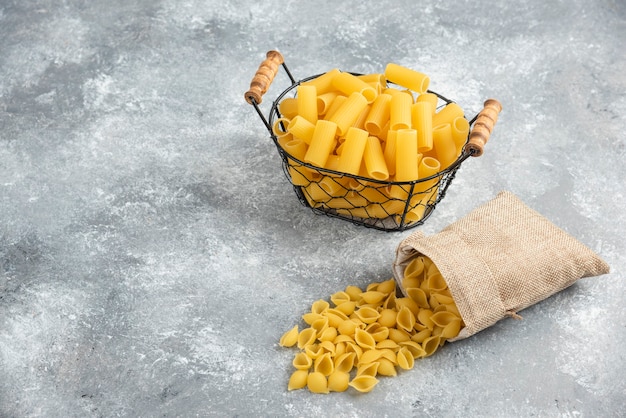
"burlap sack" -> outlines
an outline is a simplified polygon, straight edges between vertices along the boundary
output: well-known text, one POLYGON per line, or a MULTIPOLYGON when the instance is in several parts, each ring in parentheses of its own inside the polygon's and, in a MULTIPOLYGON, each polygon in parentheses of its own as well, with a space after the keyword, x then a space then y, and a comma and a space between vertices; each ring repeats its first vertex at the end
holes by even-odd
POLYGON ((609 266, 594 252, 541 215, 528 207, 512 193, 504 191, 498 194, 496 198, 477 208, 459 220, 432 236, 426 236, 419 231, 414 233, 402 241, 398 247, 393 267, 395 277, 401 289, 404 270, 410 261, 420 254, 427 256, 436 264, 446 281, 465 324, 457 339, 466 338, 509 316, 517 316, 517 312, 538 302, 571 285, 580 278, 609 273, 609 266))

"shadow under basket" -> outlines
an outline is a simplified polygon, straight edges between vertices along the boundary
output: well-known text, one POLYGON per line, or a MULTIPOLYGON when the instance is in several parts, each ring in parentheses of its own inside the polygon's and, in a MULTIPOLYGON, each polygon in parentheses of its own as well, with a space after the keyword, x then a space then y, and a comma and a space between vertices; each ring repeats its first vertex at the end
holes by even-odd
MULTIPOLYGON (((299 154, 293 148, 298 142, 290 141, 278 106, 285 97, 295 97, 297 87, 302 83, 317 78, 320 74, 296 81, 285 64, 281 54, 276 51, 270 51, 258 70, 251 84, 251 88, 245 95, 246 101, 252 105, 265 125, 281 156, 283 170, 301 203, 315 213, 348 221, 354 224, 385 231, 401 231, 421 225, 427 220, 442 199, 461 165, 468 157, 482 155, 484 145, 488 139, 502 106, 493 98, 485 102, 485 109, 469 121, 470 129, 465 146, 457 159, 446 168, 428 177, 405 182, 375 179, 315 166, 293 156, 299 154), (291 80, 291 85, 275 99, 266 117, 258 106, 281 65, 291 80), (493 111, 494 105, 498 111, 493 111)), ((438 93, 428 90, 438 97, 438 109, 453 102, 438 93)))

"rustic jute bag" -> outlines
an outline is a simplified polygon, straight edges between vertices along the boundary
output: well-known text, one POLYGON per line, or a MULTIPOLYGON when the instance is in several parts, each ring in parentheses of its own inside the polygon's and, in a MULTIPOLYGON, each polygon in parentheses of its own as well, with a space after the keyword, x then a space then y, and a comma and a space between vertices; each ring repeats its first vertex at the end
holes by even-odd
POLYGON ((518 312, 566 288, 581 278, 609 273, 609 266, 594 252, 544 217, 527 206, 511 192, 503 191, 494 198, 434 235, 426 236, 420 231, 413 233, 399 244, 393 266, 393 273, 401 291, 404 270, 410 261, 421 254, 427 256, 436 264, 447 283, 465 325, 455 340, 466 338, 492 325, 505 317, 518 317, 518 312))

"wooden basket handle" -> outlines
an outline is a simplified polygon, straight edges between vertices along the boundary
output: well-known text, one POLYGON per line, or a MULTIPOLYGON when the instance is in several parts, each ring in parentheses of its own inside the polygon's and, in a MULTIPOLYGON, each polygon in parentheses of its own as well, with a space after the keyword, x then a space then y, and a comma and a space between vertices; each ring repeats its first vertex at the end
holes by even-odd
POLYGON ((465 151, 476 157, 482 155, 485 144, 487 143, 499 116, 498 115, 502 109, 501 103, 495 99, 489 99, 484 102, 484 108, 479 113, 470 132, 468 142, 465 146, 465 151))
POLYGON ((283 64, 284 59, 281 53, 275 50, 272 50, 266 53, 266 59, 261 63, 250 84, 250 89, 245 94, 245 100, 251 105, 253 100, 259 105, 262 101, 262 96, 266 93, 278 71, 279 66, 283 64))

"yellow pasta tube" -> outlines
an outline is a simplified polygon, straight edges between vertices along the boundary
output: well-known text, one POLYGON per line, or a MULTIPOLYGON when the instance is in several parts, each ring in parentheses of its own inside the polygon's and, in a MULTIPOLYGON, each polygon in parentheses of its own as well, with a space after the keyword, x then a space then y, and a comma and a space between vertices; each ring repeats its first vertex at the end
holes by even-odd
POLYGON ((371 106, 372 105, 367 105, 360 113, 356 120, 355 120, 351 126, 361 129, 365 129, 365 123, 367 116, 369 113, 371 106))
POLYGON ((463 117, 464 115, 463 109, 457 104, 453 102, 449 103, 433 116, 433 126, 436 126, 447 123, 451 123, 457 117, 463 117))
POLYGON ((415 129, 399 129, 396 134, 396 173, 395 175, 396 181, 402 182, 407 181, 412 181, 418 179, 418 156, 417 133, 415 129))
POLYGON ((417 130, 418 153, 424 153, 430 151, 433 146, 432 127, 433 129, 432 121, 433 113, 432 106, 429 102, 424 101, 418 102, 412 105, 412 120, 414 128, 417 130))
POLYGON ((332 116, 341 106, 347 100, 347 96, 346 96, 342 94, 340 95, 336 95, 336 96, 330 104, 327 109, 325 114, 324 119, 329 120, 332 116))
POLYGON ((432 93, 421 93, 423 94, 419 94, 416 100, 416 103, 421 102, 427 102, 431 104, 432 106, 432 110, 433 116, 435 113, 437 108, 438 102, 438 98, 436 94, 432 93))
POLYGON ((333 197, 344 194, 347 190, 342 181, 343 179, 338 177, 326 175, 318 183, 320 188, 326 192, 328 196, 333 197))
POLYGON ((339 136, 345 136, 348 129, 356 120, 368 103, 364 96, 356 92, 351 94, 329 118, 328 120, 335 123, 337 127, 337 132, 339 136))
POLYGON ((328 92, 317 96, 317 111, 319 116, 325 115, 328 111, 331 105, 338 94, 337 92, 328 92))
MULTIPOLYGON (((436 159, 432 157, 423 157, 418 166, 418 174, 420 179, 423 178, 429 177, 439 172, 441 167, 440 162, 436 159)), ((432 185, 437 183, 437 178, 435 178, 424 182, 421 182, 416 185, 416 191, 423 191, 429 189, 432 185)))
POLYGON ((277 138, 281 138, 286 136, 290 134, 287 130, 287 127, 290 121, 290 120, 284 117, 282 117, 275 120, 272 126, 272 131, 277 138))
POLYGON ((336 75, 341 73, 339 69, 335 68, 311 80, 301 83, 301 85, 308 85, 315 86, 318 95, 319 95, 335 90, 335 89, 332 83, 332 80, 336 75))
POLYGON ((380 94, 375 100, 372 105, 365 121, 365 129, 373 135, 375 136, 379 136, 384 126, 388 122, 390 115, 390 102, 392 97, 388 94, 380 94))
POLYGON ((430 81, 429 77, 425 74, 419 72, 390 62, 386 67, 384 73, 387 80, 393 83, 401 86, 420 94, 425 93, 428 89, 430 81))
POLYGON ((296 97, 298 109, 298 114, 313 124, 317 123, 318 113, 317 92, 315 86, 307 85, 301 85, 296 88, 296 97))
POLYGON ((413 103, 412 96, 405 94, 399 94, 392 96, 390 102, 390 129, 393 130, 407 129, 411 128, 412 121, 411 120, 411 108, 413 103))
POLYGON ((284 117, 290 119, 296 116, 298 113, 297 99, 294 97, 289 97, 283 99, 278 106, 279 113, 284 117))
POLYGON ((469 123, 464 117, 458 117, 453 120, 451 127, 452 135, 457 151, 457 155, 460 154, 468 138, 470 128, 469 123))
POLYGON ((324 167, 332 150, 337 130, 337 124, 331 121, 322 120, 318 120, 314 130, 310 145, 304 157, 304 161, 318 167, 324 167))
POLYGON ((444 124, 433 128, 432 134, 433 138, 433 147, 435 155, 441 166, 441 170, 445 169, 451 165, 456 160, 459 155, 457 146, 453 140, 451 126, 450 124, 444 124))
POLYGON ((287 126, 287 132, 291 133, 294 137, 303 140, 305 143, 310 144, 315 129, 315 125, 302 116, 298 115, 292 118, 287 126))
POLYGON ((379 139, 373 136, 368 136, 363 156, 368 176, 371 178, 378 180, 385 180, 389 178, 389 174, 387 169, 383 152, 379 139))
POLYGON ((367 103, 372 103, 376 98, 378 94, 377 90, 366 82, 351 74, 343 71, 342 73, 335 75, 332 80, 332 85, 338 90, 349 96, 354 93, 360 93, 367 101, 367 103))
POLYGON ((368 132, 351 126, 347 131, 345 140, 342 146, 342 149, 338 164, 337 171, 348 173, 354 175, 358 175, 361 163, 368 138, 368 132))
POLYGON ((385 143, 384 154, 386 164, 390 175, 395 175, 396 159, 396 149, 397 131, 393 130, 388 130, 386 139, 385 143))

